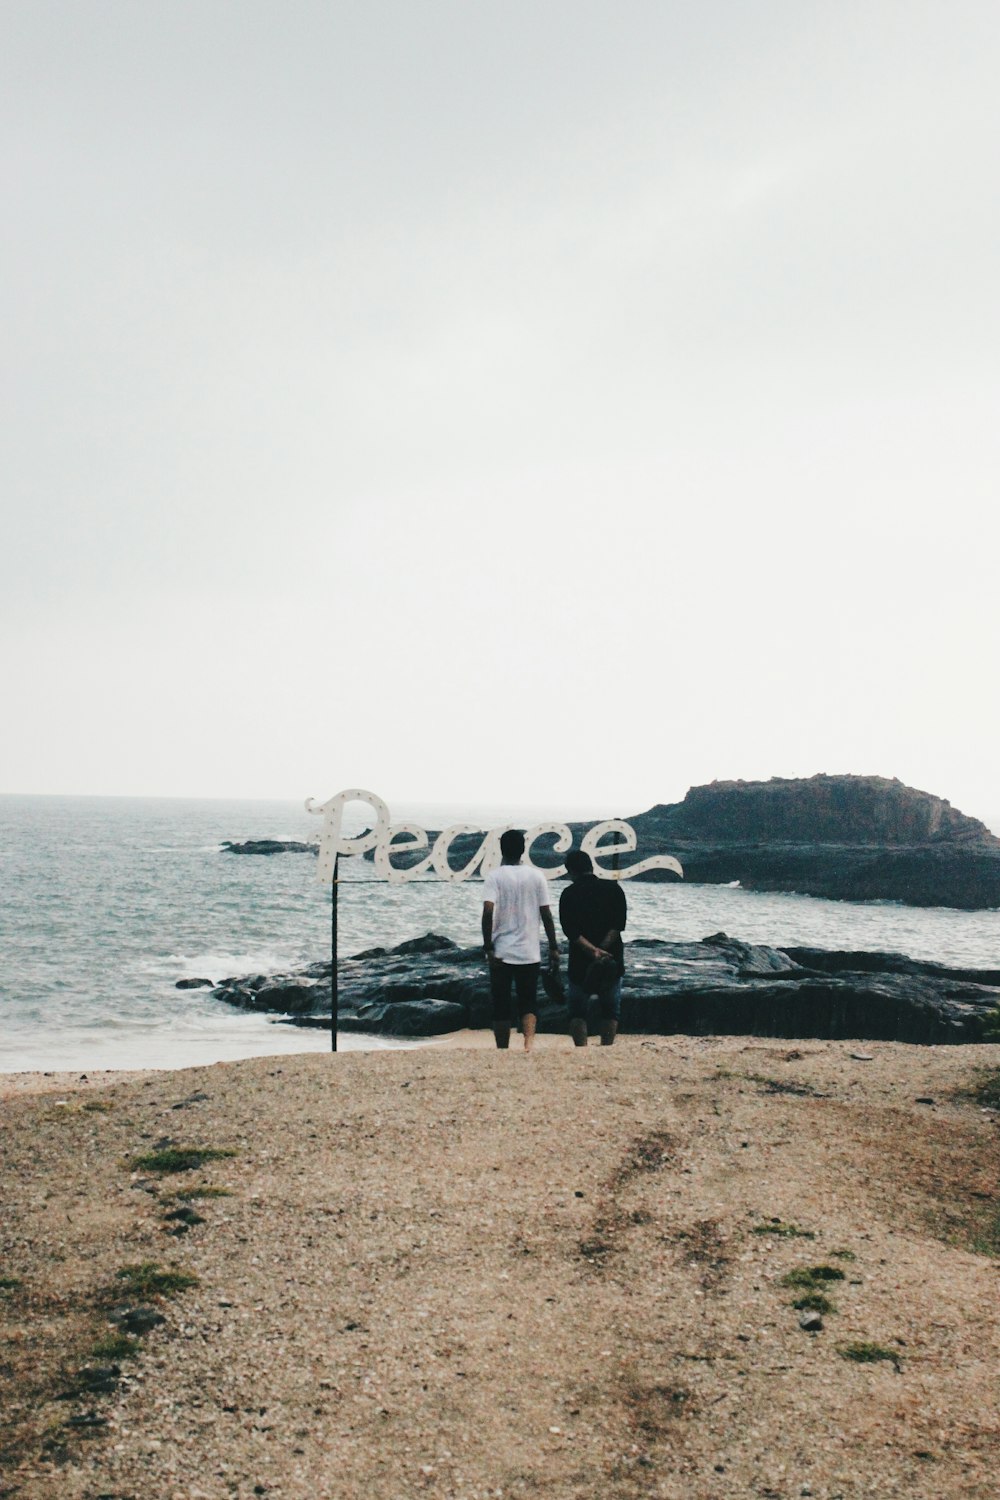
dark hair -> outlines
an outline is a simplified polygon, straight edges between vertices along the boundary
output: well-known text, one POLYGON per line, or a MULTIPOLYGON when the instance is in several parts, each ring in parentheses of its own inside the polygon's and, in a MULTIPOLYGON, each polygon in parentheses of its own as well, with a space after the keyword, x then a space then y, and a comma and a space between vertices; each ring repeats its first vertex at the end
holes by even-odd
POLYGON ((571 875, 579 875, 593 873, 593 863, 590 855, 581 850, 573 850, 567 856, 565 862, 567 873, 571 875))
POLYGON ((500 847, 502 856, 506 859, 519 859, 523 856, 525 849, 525 834, 519 830, 507 830, 500 836, 500 847))

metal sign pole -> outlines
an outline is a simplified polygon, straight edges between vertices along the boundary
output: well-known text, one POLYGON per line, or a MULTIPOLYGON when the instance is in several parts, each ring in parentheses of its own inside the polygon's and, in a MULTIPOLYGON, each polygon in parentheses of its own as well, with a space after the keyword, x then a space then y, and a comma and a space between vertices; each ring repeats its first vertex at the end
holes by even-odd
POLYGON ((338 882, 339 854, 334 858, 333 876, 331 888, 331 994, 330 998, 331 1008, 331 1052, 338 1051, 338 1018, 339 1004, 338 981, 338 882))

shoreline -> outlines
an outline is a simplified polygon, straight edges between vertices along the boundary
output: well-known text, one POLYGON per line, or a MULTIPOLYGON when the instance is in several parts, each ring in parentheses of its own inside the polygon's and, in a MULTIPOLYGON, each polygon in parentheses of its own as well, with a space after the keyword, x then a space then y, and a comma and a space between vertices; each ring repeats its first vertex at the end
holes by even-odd
MULTIPOLYGON (((0 1073, 0 1100, 58 1093, 81 1092, 146 1079, 171 1077, 179 1073, 207 1068, 235 1067, 250 1062, 273 1062, 308 1057, 332 1055, 320 1049, 310 1052, 260 1054, 252 1058, 227 1059, 209 1063, 186 1063, 171 1067, 76 1070, 19 1070, 0 1073)), ((496 1050, 492 1031, 465 1028, 439 1037, 398 1039, 406 1046, 390 1047, 354 1048, 340 1052, 337 1056, 384 1055, 398 1051, 459 1050, 496 1050)), ((552 1032, 536 1036, 535 1049, 546 1052, 561 1045, 568 1050, 573 1049, 569 1038, 552 1032)), ((521 1051, 519 1039, 514 1033, 510 1051, 521 1051)))

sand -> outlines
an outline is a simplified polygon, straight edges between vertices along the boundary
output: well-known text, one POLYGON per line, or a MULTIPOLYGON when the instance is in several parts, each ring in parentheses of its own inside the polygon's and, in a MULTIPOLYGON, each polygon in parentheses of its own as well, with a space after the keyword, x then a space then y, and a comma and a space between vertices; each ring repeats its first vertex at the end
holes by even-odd
POLYGON ((972 1089, 1000 1065, 1000 1046, 940 1048, 735 1038, 621 1038, 613 1049, 573 1050, 564 1038, 543 1037, 531 1058, 474 1033, 414 1051, 294 1055, 137 1076, 16 1075, 3 1084, 0 1255, 4 1437, 0 1495, 45 1500, 220 1500, 224 1497, 605 1497, 995 1497, 1000 1449, 1000 1165, 997 1116, 972 1089), (198 1278, 174 1296, 144 1299, 166 1320, 142 1336, 134 1358, 92 1354, 114 1306, 137 1306, 117 1272, 150 1260, 198 1278), (787 1273, 821 1265, 843 1273, 825 1292, 836 1305, 815 1333, 801 1329, 787 1273), (234 1151, 195 1170, 160 1177, 134 1160, 165 1141, 234 1151), (178 1189, 221 1187, 229 1196, 178 1200, 178 1189), (204 1221, 187 1228, 167 1215, 193 1207, 204 1221))

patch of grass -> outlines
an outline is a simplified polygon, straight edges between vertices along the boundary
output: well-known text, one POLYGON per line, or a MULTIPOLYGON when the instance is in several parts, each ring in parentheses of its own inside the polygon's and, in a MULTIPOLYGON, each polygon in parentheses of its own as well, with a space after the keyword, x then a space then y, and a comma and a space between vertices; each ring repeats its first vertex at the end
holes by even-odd
POLYGON ((898 1373, 901 1367, 898 1353, 876 1343, 867 1341, 858 1341, 839 1346, 837 1352, 843 1358, 852 1362, 865 1363, 891 1362, 898 1373))
POLYGON ((199 1147, 169 1147, 134 1157, 130 1164, 133 1170, 147 1171, 162 1174, 168 1174, 200 1169, 205 1163, 235 1156, 235 1150, 227 1148, 199 1147))
POLYGON ((162 1269, 157 1262, 148 1261, 140 1264, 122 1267, 116 1274, 118 1280, 124 1283, 124 1290, 136 1298, 169 1297, 198 1284, 198 1278, 193 1274, 173 1269, 162 1269))
POLYGON ((800 1287, 806 1290, 817 1290, 827 1283, 844 1280, 846 1274, 838 1268, 826 1265, 819 1265, 813 1267, 792 1269, 782 1279, 782 1284, 791 1287, 800 1287))
POLYGON ((793 1308, 802 1311, 813 1311, 823 1314, 835 1313, 837 1309, 835 1304, 824 1293, 817 1291, 810 1291, 792 1301, 793 1308))
POLYGON ((995 1258, 1000 1258, 1000 1212, 994 1211, 980 1226, 978 1230, 970 1239, 970 1247, 975 1253, 995 1258))
MULTIPOLYGON (((973 1099, 982 1107, 1000 1110, 1000 1071, 994 1070, 982 1071, 969 1091, 973 1099)), ((1000 1007, 997 1011, 998 1021, 998 1030, 996 1035, 987 1039, 1000 1042, 1000 1007)))
POLYGON ((19 1290, 22 1284, 19 1278, 5 1275, 0 1275, 0 1295, 9 1294, 13 1293, 19 1290))
POLYGON ((110 1113, 114 1108, 114 1104, 110 1101, 97 1098, 86 1100, 81 1107, 82 1111, 105 1114, 110 1113))
POLYGON ((830 1257, 849 1262, 854 1262, 857 1258, 855 1253, 848 1249, 837 1249, 829 1251, 830 1257))
POLYGON ((100 1360, 114 1361, 136 1357, 139 1352, 139 1345, 138 1340, 122 1333, 112 1333, 101 1338, 93 1346, 91 1350, 91 1357, 100 1360))
POLYGON ((189 1201, 201 1199, 214 1199, 232 1196, 231 1189, 206 1185, 201 1185, 180 1190, 174 1195, 179 1201, 189 1201))
POLYGON ((984 1042, 993 1042, 1000 1041, 1000 1005, 986 1014, 983 1020, 983 1028, 982 1037, 984 1042))
POLYGON ((815 1239, 815 1233, 801 1228, 793 1223, 786 1223, 778 1219, 772 1219, 766 1223, 753 1226, 751 1232, 756 1235, 786 1238, 794 1238, 815 1239))

